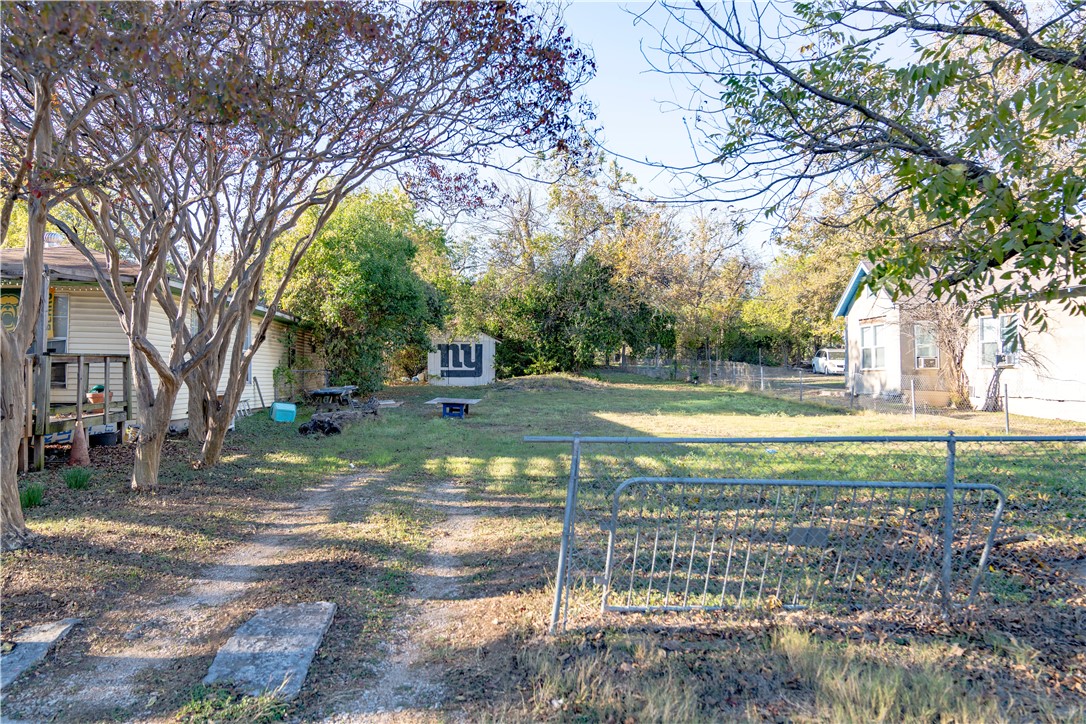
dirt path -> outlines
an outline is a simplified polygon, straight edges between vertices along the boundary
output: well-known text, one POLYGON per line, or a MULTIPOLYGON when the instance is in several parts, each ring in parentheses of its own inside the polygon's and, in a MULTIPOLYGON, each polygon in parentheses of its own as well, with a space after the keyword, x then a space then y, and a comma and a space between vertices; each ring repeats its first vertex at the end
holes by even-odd
POLYGON ((230 552, 219 563, 204 570, 184 592, 149 608, 116 610, 84 625, 98 634, 87 643, 85 653, 72 653, 67 661, 50 663, 23 679, 5 700, 4 717, 30 721, 136 718, 152 709, 160 694, 155 691, 155 681, 165 673, 213 656, 218 646, 247 613, 230 604, 238 601, 265 573, 261 570, 273 566, 287 553, 302 544, 310 527, 328 521, 338 500, 346 495, 354 496, 373 479, 365 473, 337 478, 310 489, 305 497, 290 508, 274 513, 274 520, 265 521, 264 533, 230 552))
POLYGON ((411 594, 405 603, 403 616, 395 623, 386 643, 388 655, 378 679, 365 689, 354 693, 349 699, 336 702, 333 714, 324 722, 398 722, 444 720, 437 710, 449 705, 450 695, 441 683, 441 668, 428 662, 428 654, 454 637, 467 621, 461 614, 464 602, 459 600, 460 581, 474 572, 461 564, 460 556, 469 551, 480 517, 464 504, 464 490, 447 482, 434 491, 432 497, 435 507, 447 514, 446 519, 434 528, 434 541, 424 564, 413 574, 411 594))

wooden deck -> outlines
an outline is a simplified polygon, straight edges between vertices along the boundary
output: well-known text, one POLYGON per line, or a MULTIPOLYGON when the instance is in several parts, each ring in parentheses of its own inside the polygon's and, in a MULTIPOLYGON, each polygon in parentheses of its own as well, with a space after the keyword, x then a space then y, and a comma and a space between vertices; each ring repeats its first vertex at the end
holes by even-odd
POLYGON ((45 435, 74 429, 78 421, 82 422, 85 430, 92 426, 116 423, 120 432, 128 420, 134 417, 131 362, 128 355, 98 355, 36 354, 27 356, 24 371, 28 404, 26 410, 25 433, 20 452, 20 469, 44 469, 45 435), (53 387, 53 366, 59 364, 75 364, 74 400, 58 400, 57 397, 73 397, 69 387, 71 375, 66 369, 64 387, 53 387), (93 385, 103 385, 100 401, 91 402, 87 392, 93 385))

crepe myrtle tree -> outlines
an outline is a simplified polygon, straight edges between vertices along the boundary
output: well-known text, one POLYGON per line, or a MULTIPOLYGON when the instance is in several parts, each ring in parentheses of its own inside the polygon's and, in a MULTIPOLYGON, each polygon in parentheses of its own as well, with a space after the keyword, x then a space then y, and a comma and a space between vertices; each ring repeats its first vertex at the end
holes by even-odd
POLYGON ((154 58, 165 22, 152 24, 147 9, 136 5, 117 7, 96 4, 9 2, 0 6, 0 55, 4 60, 0 81, 0 161, 3 198, 0 202, 0 238, 6 239, 17 204, 26 209, 26 236, 22 250, 23 271, 19 305, 13 330, 0 330, 0 487, 2 494, 2 544, 5 551, 21 546, 27 536, 17 488, 18 449, 27 405, 23 373, 24 355, 34 339, 44 285, 44 237, 50 212, 80 189, 93 187, 106 179, 129 158, 131 146, 117 155, 116 163, 94 164, 71 153, 71 141, 85 131, 84 118, 115 96, 111 83, 84 84, 82 69, 110 57, 120 75, 154 58))
POLYGON ((206 430, 200 464, 217 463, 226 431, 245 388, 245 370, 263 341, 294 269, 343 198, 378 174, 393 173, 409 184, 470 192, 470 177, 446 170, 449 163, 487 163, 496 148, 561 145, 576 132, 577 90, 592 71, 592 61, 575 47, 555 18, 535 16, 516 4, 430 3, 412 7, 393 3, 334 3, 222 5, 203 3, 185 5, 193 20, 176 38, 178 66, 187 72, 129 87, 126 101, 108 107, 88 122, 110 131, 94 135, 83 150, 103 159, 114 157, 120 140, 142 129, 150 135, 128 177, 113 190, 77 195, 76 206, 94 225, 111 258, 121 258, 132 248, 144 267, 124 301, 119 277, 95 270, 120 316, 140 323, 128 326, 130 340, 157 376, 158 392, 152 397, 150 375, 138 386, 146 454, 133 473, 134 488, 154 486, 160 447, 178 387, 188 379, 206 406, 206 430), (275 245, 306 213, 314 215, 309 233, 292 240, 278 287, 261 291, 267 260, 275 245), (170 320, 172 348, 160 351, 145 335, 152 299, 170 320), (268 311, 250 331, 248 323, 259 303, 268 311), (227 384, 220 398, 215 387, 224 378, 227 384))
POLYGON ((234 340, 227 356, 209 357, 209 380, 227 378, 223 403, 211 407, 201 461, 205 466, 218 462, 226 430, 244 390, 245 370, 266 335, 272 316, 268 313, 252 331, 250 347, 245 348, 247 322, 256 303, 265 263, 275 241, 309 209, 318 210, 310 233, 294 243, 278 285, 265 299, 268 309, 275 310, 300 260, 345 196, 380 172, 396 172, 411 190, 434 185, 475 205, 482 199, 470 198, 471 174, 445 173, 444 163, 487 163, 498 147, 535 148, 566 144, 576 133, 574 89, 586 81, 593 65, 564 32, 555 19, 532 15, 517 4, 432 3, 419 6, 330 5, 331 27, 355 28, 337 39, 343 47, 329 56, 329 78, 317 85, 321 92, 300 97, 293 126, 301 130, 290 140, 258 130, 254 139, 273 164, 242 158, 237 180, 211 201, 231 212, 230 237, 238 275, 217 289, 204 285, 202 303, 213 302, 232 286, 232 298, 242 300, 241 313, 233 322, 234 340), (325 97, 324 88, 332 89, 334 98, 325 97), (304 158, 292 149, 308 149, 304 158))
POLYGON ((710 155, 694 169, 701 192, 761 205, 769 215, 786 210, 834 181, 854 183, 877 174, 890 183, 869 210, 855 217, 883 242, 868 255, 877 264, 870 280, 897 293, 909 293, 913 278, 931 281, 937 297, 986 302, 991 307, 1038 311, 1038 302, 1057 300, 1082 312, 1082 302, 1066 298, 1066 290, 1086 276, 1086 157, 1082 143, 1086 130, 1086 6, 1079 2, 1026 3, 1013 1, 944 2, 937 0, 812 0, 805 2, 698 2, 665 6, 660 29, 667 71, 691 77, 700 93, 691 109, 710 155), (931 230, 947 231, 933 244, 931 230), (926 227, 914 234, 917 219, 926 227))
MULTIPOLYGON (((54 112, 81 130, 67 140, 66 154, 86 164, 113 167, 118 171, 96 184, 74 190, 68 199, 106 254, 102 265, 78 229, 56 213, 49 218, 86 257, 130 344, 139 428, 131 484, 133 490, 150 490, 156 486, 161 451, 176 397, 187 373, 226 339, 226 332, 192 335, 186 321, 200 263, 214 246, 209 242, 186 244, 185 225, 202 212, 199 202, 222 186, 229 176, 220 166, 214 143, 238 124, 247 108, 270 102, 258 96, 259 87, 243 73, 250 63, 243 39, 256 30, 266 15, 266 8, 240 5, 119 3, 116 8, 142 11, 159 33, 155 56, 130 67, 118 47, 80 68, 80 88, 110 87, 110 98, 81 114, 61 99, 54 112), (160 350, 149 336, 151 318, 164 312, 171 339, 170 348, 160 350), (131 284, 119 274, 124 260, 137 261, 140 270, 131 284)), ((239 144, 245 139, 236 133, 226 139, 239 144)))

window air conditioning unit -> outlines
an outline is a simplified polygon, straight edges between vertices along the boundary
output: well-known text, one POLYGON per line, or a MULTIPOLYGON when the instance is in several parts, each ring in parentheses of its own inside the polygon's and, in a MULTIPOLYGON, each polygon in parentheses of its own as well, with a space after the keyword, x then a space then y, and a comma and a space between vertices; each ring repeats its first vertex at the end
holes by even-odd
POLYGON ((916 360, 916 369, 935 369, 937 366, 937 358, 933 357, 918 357, 916 360))
POLYGON ((1018 362, 1018 353, 1003 353, 1001 354, 996 354, 995 359, 995 367, 1014 367, 1018 362))

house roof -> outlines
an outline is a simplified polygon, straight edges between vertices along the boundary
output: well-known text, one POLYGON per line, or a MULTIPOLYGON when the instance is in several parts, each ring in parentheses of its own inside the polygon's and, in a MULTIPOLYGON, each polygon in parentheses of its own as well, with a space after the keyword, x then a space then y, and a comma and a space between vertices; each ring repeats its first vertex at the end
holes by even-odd
POLYGON ((854 302, 857 297, 861 284, 875 266, 867 260, 862 260, 858 264, 849 282, 841 296, 833 312, 833 317, 846 317, 851 309, 854 302))
MULTIPOLYGON (((64 242, 62 245, 46 247, 43 251, 45 269, 51 281, 64 281, 98 283, 93 267, 81 251, 64 242)), ((21 280, 24 273, 23 248, 5 248, 0 253, 0 278, 7 280, 21 280)), ((119 267, 122 282, 128 284, 134 283, 140 270, 140 264, 121 260, 119 267)), ((302 322, 296 316, 277 310, 274 317, 281 321, 295 323, 302 322)), ((93 257, 104 268, 108 268, 108 256, 98 252, 92 252, 93 257)), ((259 303, 254 313, 263 317, 267 312, 267 307, 259 303)), ((180 290, 180 281, 171 278, 171 286, 176 290, 180 290)))
MULTIPOLYGON (((93 282, 97 281, 91 264, 81 252, 68 244, 48 247, 43 250, 44 263, 51 280, 93 282)), ((24 272, 22 249, 10 248, 0 253, 0 277, 7 279, 22 279, 24 272)), ((140 268, 138 264, 121 260, 119 269, 123 282, 134 282, 140 268)), ((94 258, 104 269, 109 265, 107 255, 93 251, 94 258)))

